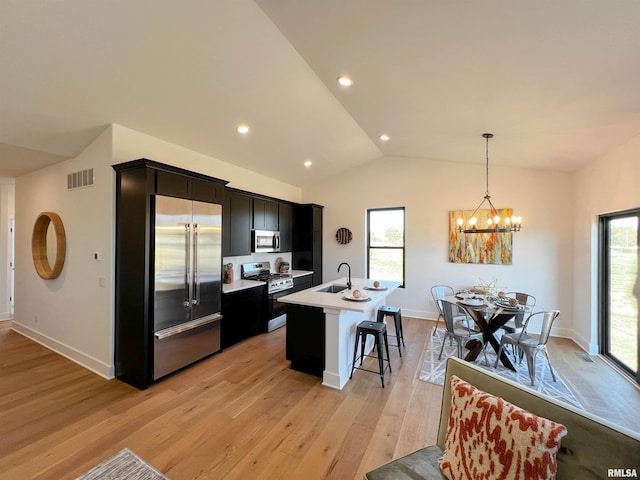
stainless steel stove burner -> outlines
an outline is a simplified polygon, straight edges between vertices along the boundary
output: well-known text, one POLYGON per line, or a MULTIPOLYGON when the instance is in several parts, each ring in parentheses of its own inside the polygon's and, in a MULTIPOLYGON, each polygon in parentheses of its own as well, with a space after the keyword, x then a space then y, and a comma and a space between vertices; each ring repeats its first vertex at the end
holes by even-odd
POLYGON ((241 278, 265 281, 267 285, 268 300, 267 305, 267 320, 265 328, 268 333, 286 324, 286 304, 278 302, 278 298, 288 294, 288 290, 293 288, 293 278, 291 274, 276 273, 272 273, 270 262, 256 262, 258 263, 241 264, 241 278))
POLYGON ((291 274, 273 273, 269 270, 271 269, 270 262, 260 262, 256 263, 241 264, 241 276, 243 279, 258 280, 267 282, 267 292, 270 294, 286 290, 293 288, 293 279, 291 274))

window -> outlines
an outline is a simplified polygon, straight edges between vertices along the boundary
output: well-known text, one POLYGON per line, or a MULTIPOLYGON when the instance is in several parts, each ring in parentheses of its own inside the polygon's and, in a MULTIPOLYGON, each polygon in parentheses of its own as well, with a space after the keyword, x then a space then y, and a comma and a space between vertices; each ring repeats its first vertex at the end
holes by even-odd
POLYGON ((396 208, 372 209, 367 210, 367 278, 382 280, 399 281, 404 288, 405 262, 405 210, 403 206, 396 208))
POLYGON ((638 365, 639 359, 638 355, 639 347, 638 304, 633 292, 638 273, 638 220, 640 216, 640 210, 635 210, 602 216, 600 220, 600 241, 601 249, 600 276, 601 280, 600 291, 600 314, 601 352, 638 380, 640 380, 638 365))

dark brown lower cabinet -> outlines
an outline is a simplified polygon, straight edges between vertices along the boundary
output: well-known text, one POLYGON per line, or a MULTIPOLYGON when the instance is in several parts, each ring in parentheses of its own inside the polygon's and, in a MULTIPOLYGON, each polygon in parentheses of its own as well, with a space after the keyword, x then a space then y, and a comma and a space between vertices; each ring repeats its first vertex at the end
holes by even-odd
POLYGON ((325 316, 322 308, 291 304, 287 304, 286 358, 291 361, 291 368, 298 371, 321 377, 325 368, 325 316))
POLYGON ((293 289, 289 290, 288 293, 293 293, 313 287, 313 274, 308 274, 310 275, 305 275, 293 278, 294 284, 293 289))
POLYGON ((221 344, 223 349, 231 346, 241 341, 256 335, 265 331, 267 304, 266 285, 256 287, 242 290, 235 292, 223 294, 222 301, 221 344))

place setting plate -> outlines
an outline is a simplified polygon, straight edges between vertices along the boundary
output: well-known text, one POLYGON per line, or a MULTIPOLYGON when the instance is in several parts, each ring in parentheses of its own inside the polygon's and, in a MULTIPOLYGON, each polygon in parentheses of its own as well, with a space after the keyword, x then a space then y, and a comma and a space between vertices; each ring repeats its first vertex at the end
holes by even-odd
POLYGON ((462 291, 455 293, 454 297, 460 301, 465 301, 469 300, 474 301, 483 301, 484 303, 485 297, 484 295, 476 294, 473 293, 468 291, 462 291))
POLYGON ((501 301, 499 300, 495 302, 496 307, 512 310, 522 310, 524 307, 521 305, 511 306, 508 301, 501 301))
POLYGON ((455 298, 457 299, 459 303, 465 306, 472 307, 485 307, 486 305, 485 298, 471 293, 467 291, 462 291, 455 294, 455 298))
POLYGON ((382 291, 387 290, 388 288, 384 286, 375 287, 373 286, 366 286, 362 288, 366 289, 364 290, 382 291))
POLYGON ((486 305, 483 300, 479 299, 467 299, 469 298, 465 299, 459 300, 459 303, 469 307, 485 307, 486 305))
POLYGON ((364 296, 354 297, 350 294, 346 295, 345 294, 342 298, 349 301, 360 302, 366 302, 371 300, 371 297, 367 296, 364 296))

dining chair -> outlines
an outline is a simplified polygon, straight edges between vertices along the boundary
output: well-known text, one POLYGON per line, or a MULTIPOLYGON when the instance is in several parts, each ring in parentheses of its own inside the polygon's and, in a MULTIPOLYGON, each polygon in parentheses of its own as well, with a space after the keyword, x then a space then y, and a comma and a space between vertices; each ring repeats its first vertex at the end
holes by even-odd
MULTIPOLYGON (((521 332, 504 334, 501 338, 498 354, 494 367, 496 367, 504 346, 508 344, 512 345, 521 352, 523 356, 527 357, 528 370, 532 385, 534 385, 535 379, 535 364, 536 356, 541 352, 545 355, 552 375, 554 383, 556 378, 552 367, 546 345, 550 336, 551 329, 554 322, 560 314, 560 310, 550 310, 537 312, 530 314, 525 321, 521 332), (537 317, 542 317, 542 324, 540 332, 537 338, 527 333, 527 329, 532 319, 537 317)), ((522 363, 522 355, 518 362, 522 363)))
MULTIPOLYGON (((441 301, 447 296, 452 296, 455 294, 454 290, 451 286, 443 285, 436 285, 431 288, 431 294, 438 311, 438 316, 436 322, 436 326, 433 331, 431 335, 435 336, 438 326, 440 319, 444 319, 444 315, 441 301)), ((464 321, 464 314, 459 311, 456 305, 456 312, 457 312, 454 316, 455 321, 464 321)))
POLYGON ((457 343, 458 358, 462 358, 463 347, 469 340, 476 340, 481 342, 486 364, 489 365, 485 349, 484 348, 483 332, 472 329, 470 326, 473 321, 466 309, 462 308, 455 304, 444 300, 440 300, 442 306, 443 318, 446 328, 445 336, 442 340, 442 345, 438 359, 441 360, 445 342, 447 338, 455 340, 457 343), (464 320, 460 322, 455 320, 454 312, 462 312, 464 315, 464 320))
POLYGON ((507 292, 506 296, 510 298, 515 298, 518 302, 519 305, 524 305, 524 310, 523 315, 517 315, 512 319, 506 322, 502 328, 508 333, 518 333, 522 331, 524 322, 523 319, 533 313, 536 303, 536 298, 532 295, 521 292, 507 292))

